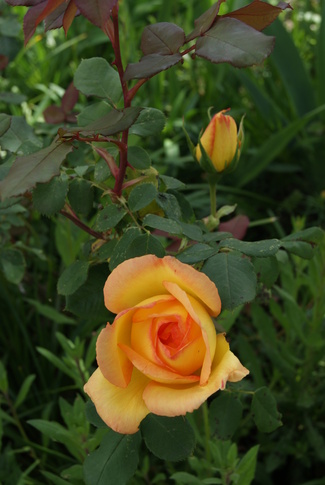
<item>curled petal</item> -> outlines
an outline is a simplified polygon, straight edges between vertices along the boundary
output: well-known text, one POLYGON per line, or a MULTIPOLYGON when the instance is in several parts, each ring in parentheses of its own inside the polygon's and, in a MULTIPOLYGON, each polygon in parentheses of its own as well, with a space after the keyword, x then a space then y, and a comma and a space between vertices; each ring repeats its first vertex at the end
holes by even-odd
POLYGON ((138 431, 140 423, 149 412, 142 398, 143 392, 149 381, 143 374, 134 369, 130 383, 126 388, 116 387, 107 380, 98 368, 92 375, 84 387, 84 391, 86 392, 94 403, 97 411, 99 415, 106 424, 115 431, 124 434, 132 434, 138 431))
POLYGON ((197 382, 199 381, 199 376, 194 375, 186 376, 181 375, 166 367, 162 367, 149 361, 131 348, 125 345, 120 344, 120 347, 125 353, 133 364, 139 371, 152 380, 159 382, 170 384, 187 384, 197 382))
POLYGON ((167 386, 151 381, 146 388, 143 394, 143 398, 147 407, 152 413, 163 416, 172 416, 184 415, 197 409, 207 398, 220 389, 224 389, 227 381, 234 377, 240 379, 246 376, 249 372, 240 362, 236 356, 229 350, 229 346, 223 334, 217 334, 217 340, 215 358, 212 365, 212 370, 207 384, 202 386, 197 384, 185 386, 177 385, 167 386))
POLYGON ((211 365, 212 359, 215 353, 216 339, 216 335, 215 328, 210 316, 202 305, 199 304, 196 299, 187 294, 174 283, 164 282, 164 285, 172 295, 180 301, 186 309, 195 322, 201 327, 202 335, 205 344, 206 350, 202 366, 200 384, 203 385, 208 381, 211 370, 211 365))
POLYGON ((118 343, 122 343, 129 344, 132 322, 132 315, 135 310, 131 310, 122 313, 116 317, 112 325, 108 324, 101 332, 98 337, 96 346, 97 362, 103 376, 110 382, 116 386, 122 387, 126 387, 130 381, 133 367, 131 363, 123 351, 118 347, 118 343))
POLYGON ((210 315, 217 316, 220 312, 221 308, 221 304, 217 289, 214 284, 207 276, 188 265, 180 262, 174 258, 169 256, 162 258, 158 258, 153 255, 146 255, 141 257, 135 258, 125 261, 115 268, 107 280, 104 289, 105 306, 112 312, 117 313, 132 307, 153 296, 168 294, 168 293, 162 282, 167 281, 178 284, 184 291, 193 296, 203 304, 210 315))

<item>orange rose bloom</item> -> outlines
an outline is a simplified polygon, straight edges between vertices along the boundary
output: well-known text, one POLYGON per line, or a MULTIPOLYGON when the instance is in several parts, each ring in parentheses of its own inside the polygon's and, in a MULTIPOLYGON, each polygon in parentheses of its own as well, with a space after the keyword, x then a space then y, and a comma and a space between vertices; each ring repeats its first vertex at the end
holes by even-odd
POLYGON ((224 389, 227 381, 237 382, 247 375, 248 371, 231 351, 223 333, 217 334, 211 316, 217 317, 221 309, 221 302, 215 285, 207 276, 169 256, 160 259, 152 254, 124 261, 109 275, 104 288, 105 306, 117 315, 112 325, 108 324, 100 333, 97 343, 97 356, 98 368, 89 379, 84 389, 94 403, 98 413, 108 426, 119 433, 130 434, 137 432, 140 423, 149 412, 163 416, 183 415, 198 408, 207 398, 220 389, 224 389))

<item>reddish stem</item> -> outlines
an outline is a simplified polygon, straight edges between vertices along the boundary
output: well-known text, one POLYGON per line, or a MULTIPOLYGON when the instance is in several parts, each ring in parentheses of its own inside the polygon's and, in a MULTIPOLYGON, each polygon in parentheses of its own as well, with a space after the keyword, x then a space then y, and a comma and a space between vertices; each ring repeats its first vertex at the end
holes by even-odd
MULTIPOLYGON (((122 192, 122 188, 128 163, 127 158, 127 149, 123 150, 120 150, 120 157, 119 170, 116 178, 115 183, 113 190, 114 193, 118 196, 120 196, 122 192)), ((126 144, 127 147, 128 135, 128 130, 124 130, 122 134, 122 142, 126 144)))
POLYGON ((127 83, 123 80, 124 72, 121 54, 120 47, 119 31, 118 10, 118 5, 115 5, 112 11, 112 18, 114 30, 114 42, 113 46, 115 55, 115 60, 113 64, 116 65, 120 79, 121 84, 123 93, 124 101, 124 108, 131 106, 128 100, 128 92, 127 83))
POLYGON ((79 219, 74 213, 70 213, 62 209, 60 212, 62 215, 70 220, 77 226, 89 234, 97 239, 101 239, 105 240, 102 233, 95 231, 90 228, 79 219))

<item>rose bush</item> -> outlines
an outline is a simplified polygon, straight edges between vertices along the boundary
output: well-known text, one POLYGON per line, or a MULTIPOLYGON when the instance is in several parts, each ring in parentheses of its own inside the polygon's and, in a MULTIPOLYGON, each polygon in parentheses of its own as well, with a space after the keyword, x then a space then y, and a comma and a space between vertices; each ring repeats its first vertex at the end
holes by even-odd
POLYGON ((117 315, 112 325, 108 324, 101 332, 97 341, 97 356, 98 368, 92 375, 84 388, 94 403, 98 413, 108 426, 120 433, 131 434, 136 432, 142 419, 149 413, 165 416, 183 415, 196 409, 211 395, 220 389, 224 389, 227 381, 237 382, 247 375, 248 371, 231 351, 223 333, 217 334, 211 317, 216 317, 222 310, 217 288, 207 276, 169 256, 160 259, 152 254, 124 261, 109 276, 104 288, 105 306, 117 315))

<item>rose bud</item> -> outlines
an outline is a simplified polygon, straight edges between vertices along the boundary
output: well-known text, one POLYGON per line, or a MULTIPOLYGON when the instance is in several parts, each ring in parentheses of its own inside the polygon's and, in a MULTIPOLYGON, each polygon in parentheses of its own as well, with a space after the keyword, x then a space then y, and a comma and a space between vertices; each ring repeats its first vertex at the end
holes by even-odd
POLYGON ((232 166, 237 164, 240 154, 240 150, 243 138, 243 130, 241 121, 239 132, 237 134, 237 126, 235 121, 231 116, 223 114, 229 110, 224 110, 214 115, 200 139, 195 151, 196 158, 205 170, 209 172, 217 171, 218 173, 222 172, 229 167, 231 169, 236 168, 232 166), (202 154, 203 147, 203 156, 202 154))

